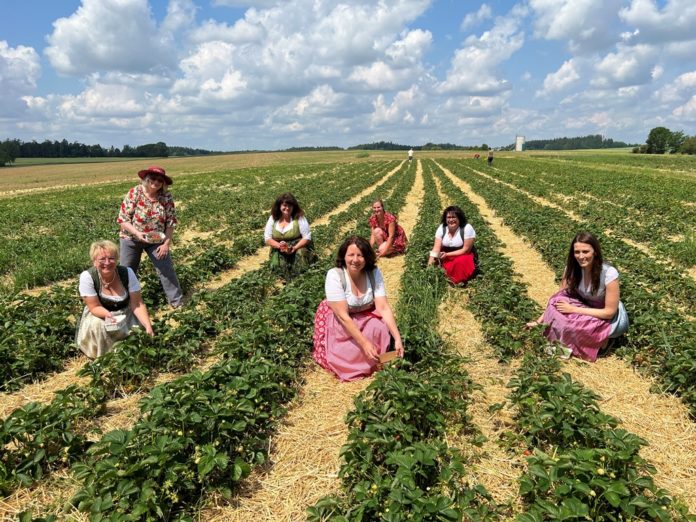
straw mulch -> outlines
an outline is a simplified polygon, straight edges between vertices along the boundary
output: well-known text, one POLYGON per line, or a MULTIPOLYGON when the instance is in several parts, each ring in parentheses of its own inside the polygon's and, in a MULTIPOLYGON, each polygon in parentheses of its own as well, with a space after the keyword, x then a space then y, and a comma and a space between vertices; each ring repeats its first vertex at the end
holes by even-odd
POLYGON ((493 497, 498 504, 509 505, 518 512, 521 505, 518 490, 518 481, 523 469, 526 465, 523 454, 512 454, 503 449, 498 443, 500 436, 514 424, 507 409, 503 409, 493 413, 488 413, 488 407, 493 404, 505 402, 508 391, 506 384, 515 372, 517 365, 503 365, 498 363, 491 347, 484 341, 479 324, 466 307, 468 301, 466 290, 451 289, 439 309, 439 333, 452 349, 467 359, 465 367, 474 382, 482 388, 473 392, 469 412, 472 417, 472 422, 488 440, 479 448, 473 446, 464 439, 449 441, 472 459, 468 475, 470 481, 483 485, 493 497))
MULTIPOLYGON (((603 411, 620 419, 623 428, 645 439, 650 445, 641 451, 641 455, 657 468, 656 483, 684 501, 692 512, 696 512, 696 430, 683 403, 676 397, 651 393, 652 380, 639 375, 623 361, 610 356, 599 360, 594 364, 587 364, 574 359, 563 367, 572 377, 599 395, 603 411)), ((512 259, 515 270, 529 287, 529 294, 541 307, 545 306, 548 297, 557 290, 551 270, 545 264, 536 250, 525 246, 521 238, 495 217, 483 199, 476 195, 468 184, 452 177, 474 202, 490 223, 498 238, 505 243, 505 254, 512 259)))
MULTIPOLYGON (((305 510, 324 496, 336 493, 341 485, 337 475, 340 465, 340 449, 346 440, 348 429, 344 422, 345 416, 352 406, 354 397, 371 382, 371 378, 349 383, 341 383, 321 368, 313 366, 307 375, 300 395, 272 443, 268 466, 263 470, 255 470, 242 486, 239 496, 229 505, 217 497, 210 499, 214 506, 203 510, 199 515, 199 520, 240 521, 288 521, 305 520, 305 510)), ((423 193, 422 172, 419 163, 416 182, 408 196, 399 220, 408 235, 416 222, 423 193)), ((396 301, 404 262, 403 256, 379 260, 391 304, 396 301)))
POLYGON ((70 385, 83 385, 89 382, 89 377, 78 378, 75 374, 88 361, 85 357, 80 355, 66 361, 65 368, 62 372, 53 375, 46 380, 24 386, 18 392, 6 393, 0 394, 0 418, 5 418, 14 410, 30 402, 37 402, 46 404, 53 400, 56 391, 60 391, 70 385))

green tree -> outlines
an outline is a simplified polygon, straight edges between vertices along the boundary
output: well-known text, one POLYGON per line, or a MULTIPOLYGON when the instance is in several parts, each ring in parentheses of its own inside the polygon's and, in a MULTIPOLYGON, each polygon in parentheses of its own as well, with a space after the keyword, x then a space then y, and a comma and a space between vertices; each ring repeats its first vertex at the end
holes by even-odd
POLYGON ((680 150, 682 153, 691 155, 696 154, 696 136, 691 136, 693 137, 686 138, 682 144, 680 150))
POLYGON ((668 144, 669 152, 672 154, 679 152, 682 145, 686 139, 686 136, 683 131, 677 131, 671 133, 670 139, 668 140, 668 144))
POLYGON ((10 139, 0 142, 0 166, 4 166, 8 164, 13 163, 19 155, 19 144, 17 140, 8 140, 10 139))
POLYGON ((652 154, 664 154, 668 149, 669 143, 673 133, 665 127, 655 127, 650 132, 646 141, 647 149, 647 153, 652 154))

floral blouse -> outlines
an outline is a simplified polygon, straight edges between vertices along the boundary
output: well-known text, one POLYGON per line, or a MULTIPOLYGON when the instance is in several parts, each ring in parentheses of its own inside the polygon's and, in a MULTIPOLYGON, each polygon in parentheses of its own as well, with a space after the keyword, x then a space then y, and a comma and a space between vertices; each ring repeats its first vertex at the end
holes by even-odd
MULTIPOLYGON (((177 222, 174 201, 170 192, 160 193, 157 201, 152 201, 146 196, 143 185, 138 185, 129 190, 122 202, 117 220, 117 223, 131 222, 138 231, 146 233, 151 232, 165 232, 166 228, 176 226, 177 222)), ((119 236, 124 239, 134 239, 128 232, 121 230, 119 236)))

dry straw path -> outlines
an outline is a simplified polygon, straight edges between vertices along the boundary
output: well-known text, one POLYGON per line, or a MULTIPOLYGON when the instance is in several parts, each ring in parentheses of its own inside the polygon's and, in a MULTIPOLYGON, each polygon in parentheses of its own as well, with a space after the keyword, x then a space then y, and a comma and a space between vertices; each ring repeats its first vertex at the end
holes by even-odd
MULTIPOLYGON (((499 504, 520 505, 518 482, 521 471, 526 465, 523 456, 511 457, 497 442, 504 431, 508 430, 513 421, 506 415, 508 410, 501 410, 493 414, 488 412, 488 407, 496 403, 504 402, 509 391, 506 385, 517 369, 518 362, 507 365, 499 364, 492 348, 484 339, 480 324, 468 309, 468 293, 466 289, 450 288, 438 311, 438 332, 451 348, 467 360, 465 367, 471 378, 480 388, 473 392, 469 412, 472 417, 472 421, 488 439, 480 449, 464 443, 460 449, 465 453, 471 452, 472 466, 471 478, 474 482, 482 484, 499 504)), ((442 208, 450 204, 442 193, 439 180, 435 179, 442 208)))
MULTIPOLYGON (((372 379, 365 379, 350 383, 342 383, 314 364, 306 375, 305 385, 295 406, 289 413, 275 440, 269 457, 271 465, 268 474, 254 473, 242 496, 235 505, 214 507, 206 510, 199 516, 200 520, 223 521, 296 521, 306 519, 306 508, 325 496, 336 492, 340 485, 337 473, 340 466, 339 449, 345 443, 348 431, 344 418, 352 406, 354 397, 368 385, 372 379)), ((415 225, 423 195, 422 167, 418 161, 416 181, 406 200, 405 206, 399 214, 399 221, 409 236, 415 225)), ((379 261, 392 307, 398 300, 400 281, 404 268, 403 255, 379 261)))
MULTIPOLYGON (((620 419, 624 428, 649 442, 640 454, 657 468, 655 479, 657 484, 683 500, 692 512, 696 512, 696 424, 690 420, 685 405, 677 398, 670 395, 651 393, 652 380, 638 374, 623 361, 613 356, 598 359, 597 363, 587 364, 574 358, 564 365, 564 371, 600 396, 600 404, 603 411, 620 419)), ((478 207, 482 215, 491 225, 497 237, 505 243, 505 254, 513 260, 515 270, 528 286, 530 296, 541 308, 545 307, 548 297, 557 291, 558 287, 554 280, 554 273, 545 263, 538 252, 526 244, 524 239, 505 226, 483 199, 475 193, 469 185, 441 167, 445 173, 478 207)))

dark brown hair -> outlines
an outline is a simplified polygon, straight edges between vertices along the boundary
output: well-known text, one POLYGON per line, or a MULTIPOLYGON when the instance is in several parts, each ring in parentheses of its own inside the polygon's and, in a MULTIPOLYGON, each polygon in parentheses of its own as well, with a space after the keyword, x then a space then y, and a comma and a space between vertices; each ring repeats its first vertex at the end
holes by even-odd
POLYGON ((361 252, 365 260, 364 271, 370 271, 374 269, 376 265, 376 256, 372 248, 367 240, 359 236, 350 236, 339 247, 336 259, 336 267, 342 268, 346 267, 345 258, 348 249, 350 245, 355 245, 361 252))
POLYGON ((451 212, 455 214, 459 221, 459 227, 462 228, 466 226, 467 222, 466 216, 461 208, 457 206, 449 206, 444 209, 441 220, 443 228, 446 232, 447 228, 447 214, 451 212))
POLYGON ((280 219, 282 215, 280 208, 281 204, 285 203, 292 206, 291 218, 295 219, 304 215, 304 213, 297 200, 292 193, 286 192, 277 197, 272 207, 271 212, 272 217, 276 221, 280 219))
POLYGON ((571 242, 566 262, 564 277, 566 284, 567 291, 572 295, 577 296, 577 289, 582 280, 582 269, 576 259, 574 253, 574 245, 579 242, 590 244, 594 251, 594 255, 592 265, 590 270, 591 278, 591 291, 592 295, 596 295, 600 286, 600 279, 603 262, 603 258, 600 246, 598 240, 593 234, 584 231, 576 234, 571 242))

